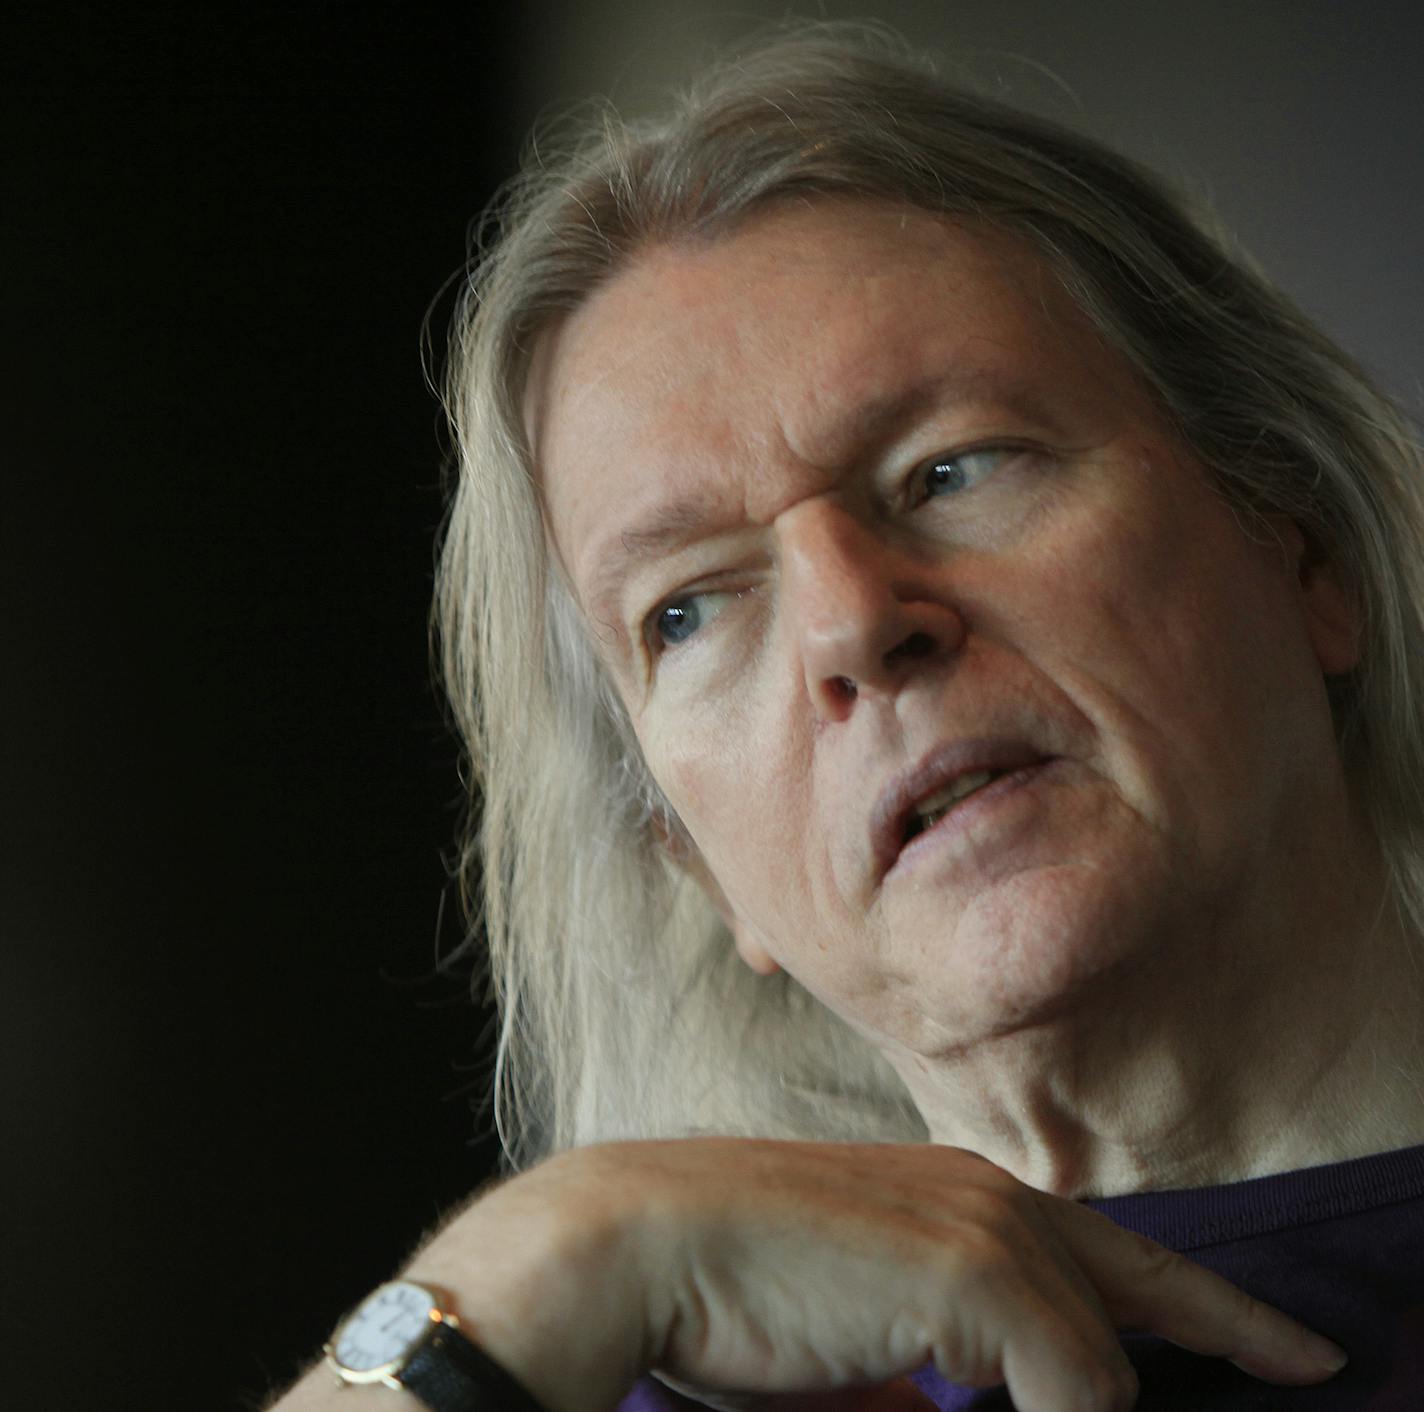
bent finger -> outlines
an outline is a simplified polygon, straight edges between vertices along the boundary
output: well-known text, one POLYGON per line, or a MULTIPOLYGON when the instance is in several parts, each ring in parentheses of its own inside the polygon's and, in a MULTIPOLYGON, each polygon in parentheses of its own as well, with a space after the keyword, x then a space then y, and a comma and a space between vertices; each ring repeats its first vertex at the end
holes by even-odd
POLYGON ((679 1407, 694 1409, 709 1407, 719 1412, 937 1412, 937 1404, 907 1378, 898 1378, 878 1386, 852 1387, 805 1393, 772 1394, 764 1393, 743 1394, 722 1392, 699 1392, 695 1398, 685 1389, 669 1386, 668 1391, 676 1400, 679 1407))
POLYGON ((1139 1389, 1138 1377, 1114 1333, 1095 1322, 1086 1334, 1075 1322, 1062 1318, 1062 1312, 1046 1302, 1036 1310, 1026 1300, 1020 1313, 1036 1316, 1017 1320, 1019 1331, 1005 1344, 1001 1371, 1017 1412, 1129 1412, 1135 1405, 1139 1389))

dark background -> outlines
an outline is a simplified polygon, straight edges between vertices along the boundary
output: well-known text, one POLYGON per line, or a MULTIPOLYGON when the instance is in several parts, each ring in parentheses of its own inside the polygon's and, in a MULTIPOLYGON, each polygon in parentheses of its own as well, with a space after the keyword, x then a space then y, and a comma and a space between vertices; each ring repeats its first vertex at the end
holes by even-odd
POLYGON ((468 967, 437 977, 435 960, 460 940, 454 896, 440 916, 459 798, 455 750, 430 683, 425 623, 440 502, 439 410, 423 382, 418 343, 424 311, 463 260, 465 226, 513 166, 523 125, 513 27, 502 11, 419 20, 344 6, 284 14, 133 6, 37 15, 23 67, 6 64, 5 301, 20 337, 7 341, 4 503, 3 873, 5 1166, 3 1305, 5 1408, 225 1408, 253 1404, 315 1349, 337 1312, 393 1268, 422 1229, 488 1171, 480 1015, 468 1004, 468 967))
MULTIPOLYGON (((779 7, 545 1, 520 9, 316 6, 263 10, 100 5, 21 10, 0 34, 0 285, 5 313, 0 481, 0 1095, 3 1099, 0 1278, 1 1403, 8 1408, 247 1408, 294 1373, 342 1309, 393 1268, 424 1229, 490 1171, 483 1013, 468 1000, 468 967, 436 968, 461 933, 445 869, 458 819, 457 755, 430 683, 424 624, 440 505, 440 414, 422 379, 419 336, 428 305, 438 348, 468 223, 515 164, 521 136, 540 109, 600 88, 635 97, 779 7)), ((1187 7, 976 0, 953 6, 887 0, 872 10, 923 43, 950 48, 1013 97, 1106 136, 1214 199, 1265 265, 1417 411, 1424 353, 1422 6, 1218 1, 1187 7)))

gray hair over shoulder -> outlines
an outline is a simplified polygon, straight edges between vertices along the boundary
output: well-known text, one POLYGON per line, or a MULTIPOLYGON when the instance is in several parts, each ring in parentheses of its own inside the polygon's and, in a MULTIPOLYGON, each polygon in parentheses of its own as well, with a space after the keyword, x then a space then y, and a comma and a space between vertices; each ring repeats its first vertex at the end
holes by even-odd
POLYGON ((742 966, 716 913, 657 840, 675 824, 650 776, 547 539, 521 412, 527 369, 538 337, 651 244, 714 240, 771 202, 835 194, 896 203, 993 224, 1030 241, 1107 342, 1125 356, 1251 533, 1266 533, 1264 514, 1287 513, 1302 529, 1312 553, 1337 565, 1362 608, 1362 666, 1326 684, 1342 756, 1384 850, 1392 902, 1411 931, 1424 934, 1424 876, 1417 839, 1424 819, 1424 506, 1421 452, 1405 419, 1350 359, 1150 174, 1082 136, 949 85, 894 38, 865 28, 817 25, 765 40, 710 70, 660 119, 627 124, 606 113, 556 154, 540 144, 485 221, 453 326, 445 390, 459 461, 439 566, 435 617, 449 698, 470 757, 471 821, 460 865, 473 934, 485 938, 499 1014, 495 1112, 512 1163, 594 1140, 707 1132, 865 1140, 923 1140, 925 1130, 897 1079, 868 1043, 783 975, 760 979, 742 966))

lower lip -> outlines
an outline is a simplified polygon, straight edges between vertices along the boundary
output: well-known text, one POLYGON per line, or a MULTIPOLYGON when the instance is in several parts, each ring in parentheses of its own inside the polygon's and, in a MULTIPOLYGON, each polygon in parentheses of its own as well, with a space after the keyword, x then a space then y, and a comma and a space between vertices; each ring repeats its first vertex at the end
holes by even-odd
POLYGON ((952 808, 933 826, 917 835, 904 846, 888 872, 886 877, 913 866, 918 857, 953 841, 955 836, 983 823, 989 813, 1025 786, 1039 780, 1063 762, 1058 756, 1003 775, 974 792, 952 808))

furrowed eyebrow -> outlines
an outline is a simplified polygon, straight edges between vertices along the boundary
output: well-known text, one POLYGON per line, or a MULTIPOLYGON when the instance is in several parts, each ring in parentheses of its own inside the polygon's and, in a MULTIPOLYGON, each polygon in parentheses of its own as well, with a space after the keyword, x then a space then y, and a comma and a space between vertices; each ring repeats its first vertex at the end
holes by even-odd
POLYGON ((622 553, 604 551, 589 583, 589 605, 592 610, 603 610, 627 576, 633 563, 657 558, 696 539, 704 530, 715 510, 713 504, 706 499, 688 498, 661 505, 642 522, 620 532, 616 541, 622 553))
MULTIPOLYGON (((926 378, 903 389, 871 398, 840 416, 826 438, 826 444, 843 450, 831 459, 857 460, 871 456, 909 422, 932 407, 988 398, 1018 415, 1044 421, 1050 414, 1040 398, 1018 381, 994 369, 965 368, 926 378)), ((693 496, 658 505, 647 516, 605 542, 589 582, 588 603, 590 610, 602 614, 635 563, 657 558, 697 540, 719 512, 714 498, 693 496)))

